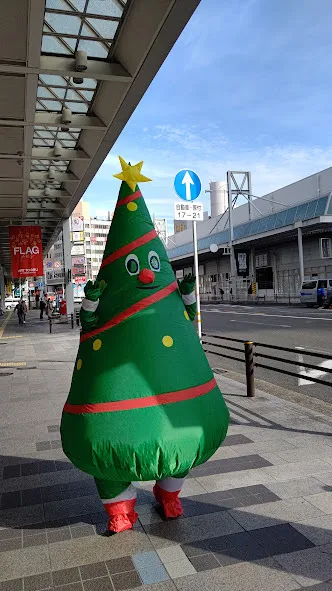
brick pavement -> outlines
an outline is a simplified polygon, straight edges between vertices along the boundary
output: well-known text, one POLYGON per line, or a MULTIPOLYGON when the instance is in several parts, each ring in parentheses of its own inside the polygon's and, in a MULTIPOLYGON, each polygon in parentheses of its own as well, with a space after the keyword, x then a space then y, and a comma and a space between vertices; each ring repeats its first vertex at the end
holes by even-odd
POLYGON ((144 591, 255 591, 259 586, 270 591, 301 589, 324 591, 332 591, 332 454, 331 423, 328 417, 258 391, 255 401, 244 397, 244 386, 221 375, 216 375, 231 411, 232 423, 226 441, 210 461, 192 472, 183 489, 185 517, 173 522, 163 521, 155 508, 151 483, 140 484, 138 490, 139 521, 134 530, 110 538, 103 536, 107 521, 92 478, 75 469, 62 453, 59 435, 59 421, 68 390, 78 343, 78 330, 65 325, 53 324, 53 334, 49 334, 47 321, 40 322, 35 311, 30 311, 25 327, 19 327, 15 315, 2 324, 0 346, 0 591, 110 591, 140 589, 144 591))

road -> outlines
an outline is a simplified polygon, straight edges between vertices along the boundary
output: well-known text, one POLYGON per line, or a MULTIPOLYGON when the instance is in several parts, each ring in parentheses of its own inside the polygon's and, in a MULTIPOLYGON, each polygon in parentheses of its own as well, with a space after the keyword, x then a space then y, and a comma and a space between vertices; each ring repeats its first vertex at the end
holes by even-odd
MULTIPOLYGON (((332 368, 332 310, 309 309, 299 306, 294 307, 262 306, 258 307, 222 304, 202 306, 202 322, 203 332, 212 332, 244 341, 249 340, 256 342, 277 346, 293 348, 299 348, 299 354, 284 353, 278 350, 257 348, 256 351, 278 357, 279 361, 273 361, 257 357, 256 361, 266 365, 284 368, 299 374, 297 378, 261 368, 256 368, 256 377, 270 383, 314 397, 332 403, 332 375, 324 372, 325 368, 332 368), (286 359, 322 366, 318 370, 305 369, 292 364, 280 363, 282 356, 286 359), (331 387, 315 384, 306 380, 306 371, 310 375, 331 382, 331 387), (302 354, 301 349, 331 355, 331 359, 321 359, 302 354)), ((244 363, 220 357, 213 356, 211 360, 213 366, 239 373, 244 374, 244 363)), ((239 348, 240 354, 219 349, 212 349, 237 357, 243 358, 243 347, 239 344, 219 340, 219 343, 239 348)))

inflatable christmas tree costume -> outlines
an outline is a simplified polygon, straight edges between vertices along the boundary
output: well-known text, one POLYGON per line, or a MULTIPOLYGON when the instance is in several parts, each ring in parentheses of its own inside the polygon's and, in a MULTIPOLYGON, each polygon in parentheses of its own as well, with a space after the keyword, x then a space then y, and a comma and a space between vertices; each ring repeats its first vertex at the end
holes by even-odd
POLYGON ((109 516, 109 531, 116 532, 131 528, 137 519, 135 510, 136 490, 131 482, 157 480, 154 493, 167 518, 182 515, 182 507, 178 496, 185 477, 191 469, 209 459, 226 436, 229 414, 192 323, 196 309, 193 276, 186 277, 178 286, 164 247, 156 232, 137 183, 149 180, 141 174, 142 162, 132 167, 121 159, 122 173, 116 176, 122 180, 120 191, 101 266, 96 282, 87 284, 81 311, 82 334, 69 395, 63 411, 61 430, 63 451, 76 467, 94 476, 101 499, 109 516))

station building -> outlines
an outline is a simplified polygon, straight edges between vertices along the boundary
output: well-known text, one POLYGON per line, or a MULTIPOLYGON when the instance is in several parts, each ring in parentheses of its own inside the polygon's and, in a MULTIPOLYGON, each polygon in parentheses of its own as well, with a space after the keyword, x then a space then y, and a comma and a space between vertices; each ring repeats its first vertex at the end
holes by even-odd
MULTIPOLYGON (((298 296, 301 284, 305 280, 313 278, 332 278, 332 167, 324 170, 279 189, 252 201, 250 217, 248 202, 233 209, 234 253, 236 264, 236 275, 235 279, 237 292, 247 293, 250 285, 254 285, 257 295, 266 297, 278 295, 298 296)), ((197 224, 200 281, 202 293, 218 296, 221 288, 227 297, 231 289, 230 232, 227 210, 222 205, 219 214, 197 224)), ((193 243, 191 230, 187 229, 170 236, 168 243, 168 255, 178 278, 193 270, 193 243)), ((216 192, 211 198, 211 212, 216 211, 216 192)), ((225 200, 224 193, 220 190, 221 200, 225 200)))

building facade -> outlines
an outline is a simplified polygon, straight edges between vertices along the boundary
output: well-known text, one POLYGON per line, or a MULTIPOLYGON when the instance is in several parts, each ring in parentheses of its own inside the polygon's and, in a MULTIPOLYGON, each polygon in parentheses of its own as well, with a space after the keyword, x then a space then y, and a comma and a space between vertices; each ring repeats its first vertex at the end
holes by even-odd
MULTIPOLYGON (((99 270, 103 255, 107 238, 113 215, 110 211, 106 219, 96 218, 91 217, 90 210, 90 203, 82 201, 77 205, 70 219, 71 263, 71 269, 74 297, 79 298, 83 297, 85 284, 89 280, 95 280, 99 270)), ((64 262, 62 232, 47 255, 44 262, 46 290, 57 291, 63 289, 64 277, 64 262)))

